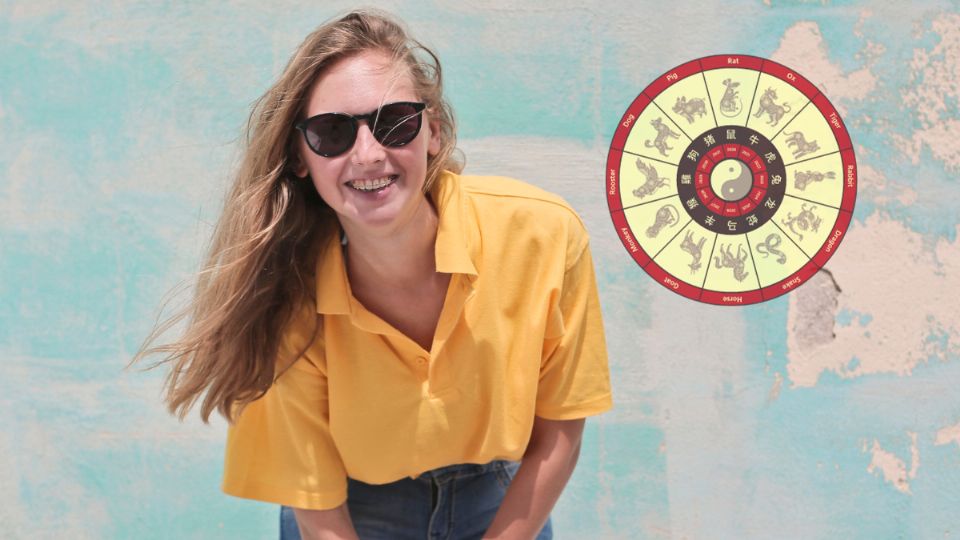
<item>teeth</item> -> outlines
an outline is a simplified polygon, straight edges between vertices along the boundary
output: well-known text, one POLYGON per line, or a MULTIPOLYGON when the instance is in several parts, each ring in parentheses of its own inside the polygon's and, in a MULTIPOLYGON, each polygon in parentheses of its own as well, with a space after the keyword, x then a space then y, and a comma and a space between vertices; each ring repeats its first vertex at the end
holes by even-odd
POLYGON ((373 179, 355 180, 348 182, 348 183, 352 188, 363 191, 374 191, 385 187, 394 181, 392 176, 385 176, 385 177, 373 179))

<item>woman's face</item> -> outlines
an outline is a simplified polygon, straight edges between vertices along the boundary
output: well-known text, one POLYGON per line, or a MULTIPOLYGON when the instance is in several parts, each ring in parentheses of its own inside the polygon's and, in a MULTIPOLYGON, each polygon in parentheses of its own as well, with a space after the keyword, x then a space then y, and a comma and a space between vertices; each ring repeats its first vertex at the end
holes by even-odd
MULTIPOLYGON (((298 163, 295 171, 298 176, 309 174, 320 196, 337 214, 347 233, 363 230, 381 236, 399 230, 420 212, 429 208, 423 193, 428 153, 433 154, 440 150, 439 126, 424 110, 421 130, 410 143, 399 147, 384 147, 374 137, 366 122, 361 121, 355 142, 348 151, 333 157, 323 157, 310 150, 303 137, 298 135, 298 163)), ((382 105, 397 102, 416 102, 420 99, 406 70, 394 65, 384 52, 369 51, 342 59, 331 65, 308 92, 304 117, 308 118, 322 113, 337 112, 358 115, 377 110, 382 105)))

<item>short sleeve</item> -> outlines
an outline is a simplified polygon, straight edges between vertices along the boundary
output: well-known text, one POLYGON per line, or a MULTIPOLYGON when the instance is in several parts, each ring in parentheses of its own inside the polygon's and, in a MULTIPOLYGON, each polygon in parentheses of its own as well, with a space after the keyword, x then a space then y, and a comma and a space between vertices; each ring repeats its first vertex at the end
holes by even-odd
POLYGON ((565 271, 561 289, 550 307, 548 326, 560 335, 548 336, 544 342, 536 404, 536 415, 543 418, 557 420, 575 419, 597 414, 613 408, 607 354, 601 313, 592 259, 586 240, 573 262, 565 271))
POLYGON ((324 370, 322 336, 312 340, 313 324, 303 323, 310 317, 297 317, 302 322, 287 330, 280 348, 281 358, 292 358, 310 344, 305 353, 280 375, 263 397, 247 405, 228 429, 222 490, 229 495, 307 509, 321 510, 339 507, 347 498, 345 468, 330 435, 327 379, 324 370))

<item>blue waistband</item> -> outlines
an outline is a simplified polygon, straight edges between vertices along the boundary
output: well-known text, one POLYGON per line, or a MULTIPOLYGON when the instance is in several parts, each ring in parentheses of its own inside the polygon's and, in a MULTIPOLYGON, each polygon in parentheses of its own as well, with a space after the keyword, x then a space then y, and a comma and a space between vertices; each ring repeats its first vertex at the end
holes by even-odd
POLYGON ((504 460, 495 460, 485 464, 474 464, 470 463, 449 465, 426 471, 420 474, 417 479, 433 478, 441 483, 449 479, 466 476, 473 476, 483 474, 494 470, 499 467, 503 467, 512 462, 504 460))

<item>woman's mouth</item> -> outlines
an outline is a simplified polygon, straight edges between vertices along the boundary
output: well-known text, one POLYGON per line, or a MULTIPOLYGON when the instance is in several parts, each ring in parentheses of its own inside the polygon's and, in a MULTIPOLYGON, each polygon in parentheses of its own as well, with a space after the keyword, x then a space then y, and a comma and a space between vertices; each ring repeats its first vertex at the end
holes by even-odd
POLYGON ((347 182, 347 185, 353 189, 358 191, 367 193, 379 191, 394 183, 398 177, 395 175, 389 175, 380 178, 352 180, 347 182))

